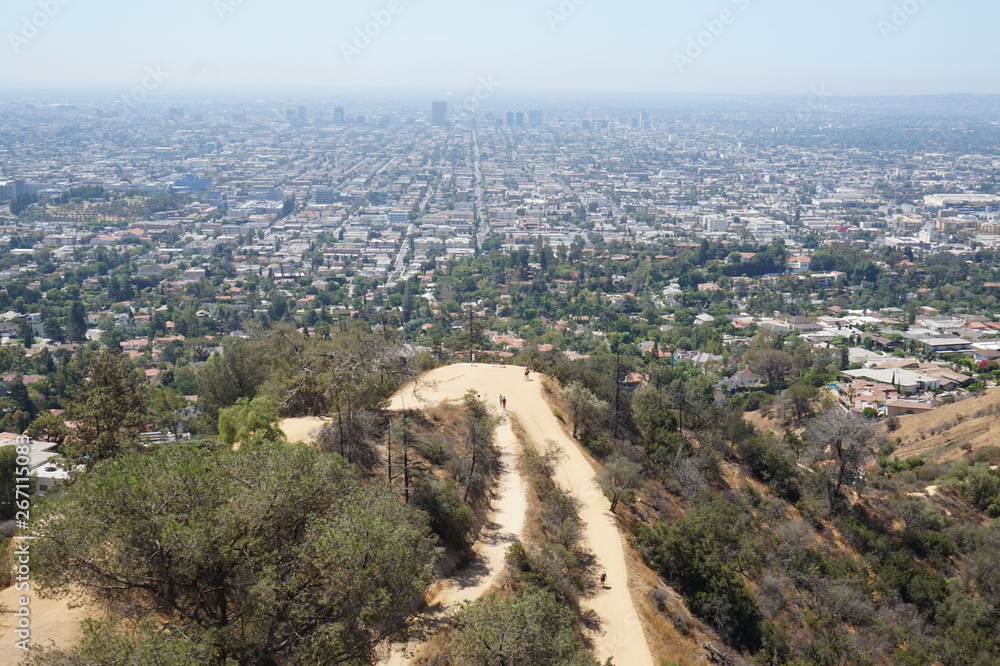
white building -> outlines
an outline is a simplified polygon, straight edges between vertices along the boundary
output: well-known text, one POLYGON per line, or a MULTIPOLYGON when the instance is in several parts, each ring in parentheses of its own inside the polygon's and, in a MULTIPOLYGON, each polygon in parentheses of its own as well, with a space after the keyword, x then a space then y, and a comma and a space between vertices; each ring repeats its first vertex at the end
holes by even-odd
MULTIPOLYGON (((18 462, 18 467, 27 467, 30 475, 36 479, 36 492, 41 493, 52 490, 58 485, 65 482, 69 475, 67 471, 54 462, 59 455, 56 451, 58 444, 36 440, 28 440, 27 465, 22 465, 18 462)), ((8 435, 6 439, 0 439, 0 446, 18 446, 18 440, 8 435)))
POLYGON ((728 232, 729 220, 726 216, 720 215, 705 215, 702 221, 706 233, 711 234, 720 234, 728 232))

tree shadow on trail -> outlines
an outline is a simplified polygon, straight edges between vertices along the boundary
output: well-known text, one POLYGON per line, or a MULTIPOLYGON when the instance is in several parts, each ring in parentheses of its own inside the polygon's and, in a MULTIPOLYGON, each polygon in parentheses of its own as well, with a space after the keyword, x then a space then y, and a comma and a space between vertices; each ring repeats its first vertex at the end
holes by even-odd
POLYGON ((490 573, 486 560, 481 555, 474 555, 464 563, 460 569, 450 576, 447 580, 456 584, 461 589, 466 589, 475 587, 482 583, 483 580, 489 577, 490 573))

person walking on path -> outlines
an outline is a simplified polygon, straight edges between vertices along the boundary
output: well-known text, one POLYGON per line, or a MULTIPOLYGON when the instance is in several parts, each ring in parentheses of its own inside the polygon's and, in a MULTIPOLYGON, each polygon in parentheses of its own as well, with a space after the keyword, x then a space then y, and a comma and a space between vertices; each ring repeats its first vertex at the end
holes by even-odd
POLYGON ((607 577, 606 569, 604 572, 603 570, 600 579, 600 581, 603 589, 607 589, 606 583, 607 577))
POLYGON ((501 397, 501 402, 502 407, 506 412, 507 406, 507 398, 504 396, 501 397))
POLYGON ((524 373, 524 381, 530 381, 530 368, 526 367, 524 373))

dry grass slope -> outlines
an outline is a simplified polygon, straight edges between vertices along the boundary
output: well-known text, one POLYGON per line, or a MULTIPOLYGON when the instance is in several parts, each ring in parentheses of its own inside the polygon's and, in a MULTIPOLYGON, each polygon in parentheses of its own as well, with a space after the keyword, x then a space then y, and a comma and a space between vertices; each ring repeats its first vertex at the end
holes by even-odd
POLYGON ((899 441, 900 446, 894 455, 898 458, 922 457, 932 462, 950 461, 960 459, 970 451, 974 452, 986 446, 996 445, 1000 440, 1000 389, 995 389, 982 396, 945 406, 928 413, 901 417, 899 430, 888 434, 890 439, 899 441))

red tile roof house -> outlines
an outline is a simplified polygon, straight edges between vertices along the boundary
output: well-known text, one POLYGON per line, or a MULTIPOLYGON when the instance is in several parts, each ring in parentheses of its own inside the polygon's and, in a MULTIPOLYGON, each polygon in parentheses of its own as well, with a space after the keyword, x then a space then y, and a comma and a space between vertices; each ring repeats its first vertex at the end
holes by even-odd
POLYGON ((811 257, 804 255, 790 257, 787 262, 789 269, 792 273, 797 274, 809 271, 811 268, 811 257))

